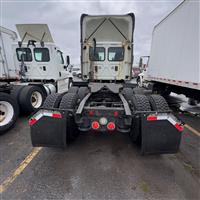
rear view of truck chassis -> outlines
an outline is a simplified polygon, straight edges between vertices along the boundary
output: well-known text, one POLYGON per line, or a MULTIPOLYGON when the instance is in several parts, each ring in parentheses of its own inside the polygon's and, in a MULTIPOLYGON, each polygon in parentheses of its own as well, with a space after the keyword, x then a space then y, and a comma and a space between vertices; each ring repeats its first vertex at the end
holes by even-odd
POLYGON ((55 94, 48 96, 44 104, 44 107, 37 112, 30 118, 29 123, 31 127, 31 136, 33 146, 65 147, 71 142, 75 140, 78 135, 80 130, 84 132, 92 130, 98 132, 116 133, 116 130, 123 133, 128 133, 133 141, 141 145, 141 151, 143 154, 162 153, 176 153, 178 150, 181 138, 181 134, 183 127, 181 123, 171 112, 164 98, 158 95, 153 95, 147 96, 145 95, 133 94, 133 89, 122 85, 115 89, 112 84, 96 84, 82 87, 72 86, 65 95, 55 94))
POLYGON ((173 116, 164 98, 157 95, 141 95, 133 93, 134 84, 131 84, 131 75, 133 60, 133 38, 134 22, 135 18, 133 12, 126 15, 106 15, 94 16, 82 14, 81 19, 81 59, 82 81, 73 82, 73 84, 66 94, 62 95, 58 94, 54 94, 47 97, 42 108, 32 116, 29 122, 31 129, 31 137, 33 146, 38 146, 65 147, 71 142, 75 140, 81 130, 83 132, 87 131, 113 133, 120 132, 124 134, 129 134, 131 139, 141 145, 141 150, 143 154, 161 153, 176 153, 179 147, 181 136, 181 132, 183 129, 181 122, 173 116))

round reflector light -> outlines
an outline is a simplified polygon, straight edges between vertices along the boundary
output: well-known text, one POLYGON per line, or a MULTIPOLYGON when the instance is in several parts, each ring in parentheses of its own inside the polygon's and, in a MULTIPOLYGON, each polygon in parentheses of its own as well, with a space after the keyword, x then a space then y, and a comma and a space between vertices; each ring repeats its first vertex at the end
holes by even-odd
POLYGON ((100 127, 99 123, 97 121, 93 121, 91 127, 92 125, 92 129, 96 130, 97 129, 100 127))
POLYGON ((115 123, 113 122, 109 122, 107 125, 108 130, 114 130, 115 128, 115 123))

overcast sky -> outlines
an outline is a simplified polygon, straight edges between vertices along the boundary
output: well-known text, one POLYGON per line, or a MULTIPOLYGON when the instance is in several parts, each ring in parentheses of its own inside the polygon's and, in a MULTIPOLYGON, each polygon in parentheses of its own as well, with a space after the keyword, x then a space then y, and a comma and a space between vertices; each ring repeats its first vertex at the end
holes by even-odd
POLYGON ((78 64, 80 55, 80 17, 82 13, 91 14, 124 14, 132 12, 135 14, 136 20, 134 36, 134 47, 135 63, 138 63, 139 56, 144 55, 149 55, 153 28, 161 20, 179 4, 183 0, 153 0, 149 1, 147 0, 135 1, 131 0, 117 1, 102 0, 96 1, 66 1, 50 1, 52 0, 34 1, 22 0, 20 1, 0 0, 1 4, 1 25, 12 30, 16 30, 15 24, 26 23, 44 23, 48 24, 55 42, 65 54, 71 55, 71 62, 78 64))

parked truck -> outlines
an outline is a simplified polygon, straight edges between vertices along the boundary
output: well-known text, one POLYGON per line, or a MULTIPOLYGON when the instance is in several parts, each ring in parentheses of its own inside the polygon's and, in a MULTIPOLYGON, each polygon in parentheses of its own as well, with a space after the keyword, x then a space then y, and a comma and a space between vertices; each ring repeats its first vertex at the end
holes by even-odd
POLYGON ((184 1, 161 21, 160 23, 156 25, 153 31, 152 42, 150 54, 150 58, 148 64, 146 73, 144 77, 147 82, 152 86, 154 91, 161 94, 166 95, 170 94, 170 92, 174 92, 180 94, 184 94, 188 97, 200 101, 200 82, 199 39, 200 20, 199 16, 200 10, 200 5, 199 1, 186 0, 184 1))
POLYGON ((125 134, 129 134, 131 139, 141 145, 141 150, 143 154, 161 153, 174 153, 178 150, 181 138, 181 133, 183 129, 182 123, 173 115, 164 98, 158 95, 152 95, 148 96, 139 94, 134 94, 133 89, 135 85, 131 83, 133 56, 133 34, 135 23, 135 17, 133 13, 123 15, 101 15, 95 16, 83 14, 81 18, 81 59, 82 81, 74 81, 72 86, 63 97, 58 94, 49 95, 46 99, 42 107, 30 117, 29 122, 31 134, 31 138, 33 146, 55 147, 59 147, 63 148, 76 139, 80 131, 84 132, 87 131, 112 133, 120 132, 125 134))
POLYGON ((65 85, 69 83, 69 79, 72 77, 67 70, 67 66, 69 63, 69 57, 67 57, 67 65, 64 64, 63 54, 55 44, 48 27, 46 24, 18 24, 16 26, 21 40, 19 41, 16 33, 3 27, 0 27, 0 134, 10 129, 14 124, 20 111, 29 114, 40 107, 43 103, 47 95, 55 92, 62 93, 66 92, 68 89, 65 85))

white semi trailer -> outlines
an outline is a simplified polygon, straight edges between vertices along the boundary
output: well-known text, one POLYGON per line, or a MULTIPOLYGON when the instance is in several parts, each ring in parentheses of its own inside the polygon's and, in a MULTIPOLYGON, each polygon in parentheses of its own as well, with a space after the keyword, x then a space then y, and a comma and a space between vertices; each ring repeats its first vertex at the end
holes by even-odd
POLYGON ((188 97, 193 99, 200 100, 200 52, 199 48, 200 28, 200 5, 199 1, 187 0, 183 2, 168 15, 157 25, 155 27, 153 31, 152 42, 150 56, 147 69, 146 78, 147 81, 153 84, 153 90, 161 94, 169 94, 170 92, 174 92, 180 94, 184 94, 188 97))
POLYGON ((19 41, 16 33, 3 27, 0 27, 0 81, 1 85, 0 98, 0 133, 2 133, 9 129, 14 125, 20 110, 21 112, 30 113, 39 108, 43 103, 47 95, 57 92, 62 93, 66 92, 68 89, 67 85, 72 77, 67 70, 67 66, 69 64, 69 57, 67 57, 67 64, 65 65, 62 53, 59 48, 55 45, 48 27, 46 24, 20 24, 16 26, 21 40, 19 41))

